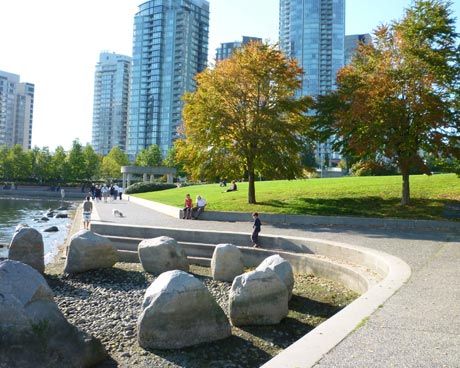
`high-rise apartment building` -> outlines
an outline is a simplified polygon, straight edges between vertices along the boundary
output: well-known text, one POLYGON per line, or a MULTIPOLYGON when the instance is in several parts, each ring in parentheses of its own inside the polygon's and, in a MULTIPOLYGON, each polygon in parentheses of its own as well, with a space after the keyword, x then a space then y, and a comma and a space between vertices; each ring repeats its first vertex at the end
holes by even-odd
POLYGON ((21 83, 19 75, 6 72, 0 70, 0 146, 4 145, 11 147, 17 144, 21 145, 24 151, 31 149, 32 141, 33 111, 34 107, 34 84, 28 83, 21 83))
POLYGON ((350 64, 353 56, 355 54, 360 43, 365 44, 369 44, 372 42, 372 38, 370 34, 357 34, 353 35, 346 35, 344 41, 344 64, 346 65, 350 64))
POLYGON ((93 109, 92 136, 92 146, 95 152, 102 155, 107 155, 114 146, 118 146, 121 150, 126 151, 127 127, 129 115, 129 98, 132 57, 102 51, 95 70, 93 109))
POLYGON ((280 0, 280 15, 279 28, 280 48, 288 55, 297 59, 305 72, 302 83, 302 88, 299 94, 303 96, 308 95, 314 96, 323 95, 335 87, 336 74, 344 64, 345 7, 345 0, 280 0))
MULTIPOLYGON (((280 0, 280 9, 279 29, 280 47, 287 55, 296 58, 306 74, 302 77, 302 88, 297 92, 298 96, 317 96, 326 94, 335 88, 337 71, 344 66, 345 9, 345 0, 280 0)), ((341 157, 337 152, 332 152, 329 142, 316 145, 315 152, 316 159, 322 175, 324 167, 338 162, 341 157)))
POLYGON ((181 98, 185 92, 193 92, 196 88, 195 75, 207 67, 209 22, 209 2, 205 0, 150 0, 140 5, 139 10, 134 19, 133 61, 127 151, 129 158, 133 159, 138 152, 154 144, 158 145, 164 155, 171 146, 174 140, 178 138, 177 127, 182 124, 182 114, 183 102, 181 98))
POLYGON ((217 49, 216 50, 216 61, 224 60, 225 59, 231 56, 232 53, 235 49, 245 45, 251 42, 262 42, 262 38, 243 36, 242 41, 237 41, 231 42, 221 43, 221 46, 217 49))

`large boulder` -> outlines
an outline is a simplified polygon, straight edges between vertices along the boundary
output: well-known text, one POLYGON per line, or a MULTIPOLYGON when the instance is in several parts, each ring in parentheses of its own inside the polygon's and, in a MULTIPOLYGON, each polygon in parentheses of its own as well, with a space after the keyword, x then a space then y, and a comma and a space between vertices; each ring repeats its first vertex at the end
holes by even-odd
POLYGON ((242 254, 240 250, 237 246, 230 244, 218 244, 215 248, 211 261, 211 273, 214 280, 218 280, 223 281, 232 282, 234 278, 244 272, 244 265, 243 258, 242 254))
POLYGON ((10 260, 0 262, 0 367, 91 367, 106 360, 108 356, 100 342, 96 339, 72 325, 64 317, 54 301, 52 292, 42 275, 26 264, 10 260))
POLYGON ((288 315, 288 292, 286 286, 278 276, 270 268, 264 271, 255 270, 236 277, 232 284, 229 297, 229 308, 230 320, 234 326, 255 325, 268 325, 277 324, 288 315))
POLYGON ((288 299, 290 300, 292 297, 292 292, 294 284, 294 275, 292 267, 290 263, 285 259, 279 255, 275 254, 264 259, 261 263, 256 269, 263 271, 268 268, 274 271, 278 276, 282 280, 286 286, 288 290, 288 299))
POLYGON ((21 262, 29 265, 41 273, 43 273, 45 269, 44 258, 44 244, 42 235, 39 231, 26 225, 19 225, 15 230, 14 234, 9 246, 9 259, 21 262))
POLYGON ((146 239, 140 242, 138 249, 139 259, 145 271, 154 274, 160 274, 167 271, 174 270, 181 270, 187 272, 189 271, 189 263, 184 249, 174 238, 164 236, 154 238, 146 239))
POLYGON ((88 230, 81 230, 72 236, 70 240, 64 271, 66 273, 79 273, 102 268, 111 268, 119 259, 116 247, 113 244, 110 240, 100 235, 94 233, 88 230))
POLYGON ((224 312, 217 303, 203 283, 193 276, 183 271, 175 270, 163 273, 150 285, 145 294, 143 304, 143 310, 138 320, 138 341, 140 346, 147 349, 176 349, 194 345, 205 342, 210 342, 231 336, 231 330, 229 322, 224 312))

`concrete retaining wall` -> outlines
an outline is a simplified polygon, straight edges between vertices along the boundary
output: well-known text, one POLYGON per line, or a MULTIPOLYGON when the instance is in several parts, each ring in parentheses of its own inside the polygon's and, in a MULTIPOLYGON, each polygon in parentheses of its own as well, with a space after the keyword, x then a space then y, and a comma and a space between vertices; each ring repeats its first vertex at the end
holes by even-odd
POLYGON ((279 254, 289 261, 296 272, 312 273, 318 276, 338 281, 363 294, 351 304, 320 325, 262 366, 261 368, 274 368, 313 367, 320 359, 358 326, 362 321, 373 313, 400 288, 410 276, 410 267, 398 258, 375 250, 331 241, 294 237, 260 236, 262 249, 256 249, 246 246, 249 242, 249 234, 241 233, 226 233, 212 231, 119 225, 108 224, 94 221, 91 226, 92 231, 105 235, 125 237, 146 238, 168 235, 179 241, 211 244, 230 243, 237 245, 243 252, 246 265, 257 265, 270 254, 279 254), (368 269, 374 273, 374 277, 365 271, 368 269))
MULTIPOLYGON (((389 228, 405 228, 460 229, 460 222, 448 221, 410 220, 404 219, 372 218, 368 218, 337 216, 319 216, 299 215, 277 214, 268 214, 262 213, 261 217, 262 223, 300 225, 347 226, 389 228)), ((245 221, 252 222, 252 214, 247 212, 229 212, 211 211, 205 210, 200 215, 200 219, 204 220, 236 222, 245 221)), ((182 218, 184 212, 179 208, 135 197, 129 195, 129 200, 141 205, 169 215, 176 218, 182 218)))
MULTIPOLYGON (((134 250, 132 242, 123 248, 123 238, 134 238, 138 240, 166 236, 172 237, 181 243, 185 243, 191 254, 199 255, 199 249, 194 250, 194 243, 198 248, 205 244, 211 244, 215 245, 225 243, 237 245, 243 253, 246 267, 254 267, 261 263, 265 258, 273 254, 279 254, 290 262, 296 273, 310 273, 342 283, 351 289, 359 293, 364 293, 386 275, 387 267, 376 257, 367 255, 359 250, 345 245, 340 246, 314 239, 290 237, 281 237, 266 235, 258 237, 263 248, 255 249, 249 246, 250 242, 249 234, 243 233, 230 233, 205 230, 196 230, 159 227, 150 227, 129 225, 111 224, 96 221, 91 223, 91 231, 112 238, 120 238, 113 241, 123 250, 134 250), (372 269, 372 273, 367 272, 366 269, 372 269)), ((132 256, 131 261, 137 258, 132 256)))

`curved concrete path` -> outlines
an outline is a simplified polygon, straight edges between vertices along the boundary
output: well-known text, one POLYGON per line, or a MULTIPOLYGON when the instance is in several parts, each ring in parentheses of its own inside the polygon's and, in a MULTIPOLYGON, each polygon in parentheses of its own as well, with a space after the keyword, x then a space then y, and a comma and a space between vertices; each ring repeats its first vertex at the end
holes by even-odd
MULTIPOLYGON (((392 255, 402 260, 410 266, 412 274, 408 281, 377 309, 372 315, 353 330, 339 343, 314 364, 308 363, 301 365, 293 363, 292 368, 309 367, 354 368, 383 367, 460 367, 460 227, 454 226, 441 230, 434 227, 415 227, 405 228, 402 220, 401 227, 387 228, 372 228, 360 219, 358 224, 351 219, 349 223, 339 226, 318 225, 308 226, 279 224, 273 225, 264 224, 263 214, 261 214, 262 226, 262 234, 282 235, 313 238, 365 247, 392 255)), ((124 199, 106 203, 97 203, 93 219, 102 221, 149 226, 179 227, 183 228, 245 232, 251 233, 252 219, 249 213, 247 222, 226 222, 181 220, 164 214, 158 211, 124 199), (112 215, 112 208, 120 209, 126 217, 119 218, 112 215)))

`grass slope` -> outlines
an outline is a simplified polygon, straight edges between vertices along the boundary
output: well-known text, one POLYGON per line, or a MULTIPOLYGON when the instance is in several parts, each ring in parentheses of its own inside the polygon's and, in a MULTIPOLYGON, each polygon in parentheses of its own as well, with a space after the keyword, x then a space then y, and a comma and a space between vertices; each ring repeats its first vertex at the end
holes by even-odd
POLYGON ((185 195, 189 192, 194 200, 197 194, 202 195, 208 202, 207 210, 224 211, 275 213, 329 216, 352 216, 382 218, 426 219, 435 220, 443 219, 443 208, 446 203, 460 200, 460 181, 455 174, 442 174, 433 176, 419 175, 410 176, 411 206, 401 206, 402 176, 366 177, 350 177, 297 180, 264 181, 256 182, 256 196, 257 204, 248 204, 248 182, 238 183, 238 192, 224 192, 228 187, 221 187, 217 184, 194 185, 165 191, 136 194, 138 197, 179 207, 183 206, 185 195))

